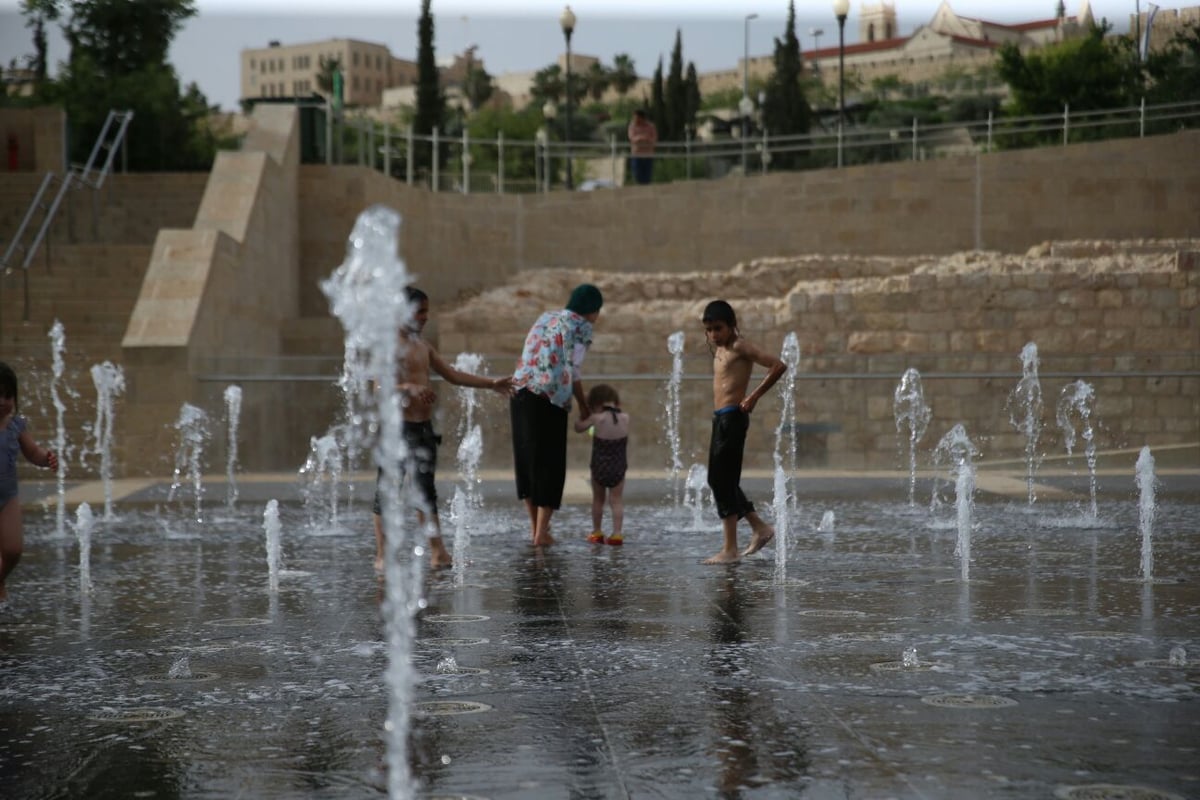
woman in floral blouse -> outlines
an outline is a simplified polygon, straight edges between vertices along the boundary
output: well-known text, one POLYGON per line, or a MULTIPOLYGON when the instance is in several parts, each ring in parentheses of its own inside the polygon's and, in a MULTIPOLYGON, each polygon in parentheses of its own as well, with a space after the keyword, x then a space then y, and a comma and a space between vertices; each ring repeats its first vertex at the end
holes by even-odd
POLYGON ((551 515, 560 507, 566 473, 567 424, 572 396, 577 401, 581 419, 590 415, 580 374, 580 366, 592 339, 592 331, 603 303, 600 289, 590 284, 581 284, 572 291, 566 308, 543 313, 531 327, 513 378, 514 395, 510 406, 517 496, 524 501, 530 519, 532 543, 537 547, 554 543, 549 531, 551 515))

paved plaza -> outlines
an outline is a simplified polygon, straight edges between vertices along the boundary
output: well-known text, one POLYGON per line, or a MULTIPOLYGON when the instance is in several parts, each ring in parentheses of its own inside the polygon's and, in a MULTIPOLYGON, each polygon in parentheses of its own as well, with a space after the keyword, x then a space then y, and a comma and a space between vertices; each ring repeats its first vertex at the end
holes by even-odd
MULTIPOLYGON (((554 520, 555 547, 533 549, 510 484, 501 474, 484 476, 481 504, 462 526, 446 521, 456 568, 424 577, 427 606, 417 618, 409 757, 417 798, 1188 798, 1200 796, 1200 473, 1187 467, 1162 470, 1153 538, 1153 580, 1143 580, 1136 490, 1130 473, 1100 473, 1098 514, 1087 515, 1088 477, 1066 472, 1040 476, 1038 503, 1029 508, 1020 471, 980 475, 964 581, 953 505, 930 510, 930 482, 922 476, 917 506, 907 504, 907 475, 803 473, 795 481, 796 502, 782 510, 791 531, 782 562, 775 547, 733 566, 704 566, 721 541, 714 511, 673 505, 663 476, 632 478, 625 547, 589 546, 585 482, 572 474, 566 507, 554 520)), ((26 556, 11 579, 11 600, 0 614, 0 793, 7 798, 354 798, 386 795, 387 654, 370 530, 371 475, 362 474, 336 513, 304 506, 294 475, 241 475, 238 504, 228 507, 222 480, 209 481, 199 523, 189 494, 168 503, 169 479, 114 484, 114 520, 96 522, 85 575, 73 529, 56 532, 52 485, 26 483, 26 556), (264 549, 264 504, 281 502, 283 570, 271 592, 264 549)), ((101 518, 105 495, 98 484, 72 484, 69 522, 84 499, 101 518)), ((772 517, 770 476, 754 474, 746 480, 748 494, 772 517)))

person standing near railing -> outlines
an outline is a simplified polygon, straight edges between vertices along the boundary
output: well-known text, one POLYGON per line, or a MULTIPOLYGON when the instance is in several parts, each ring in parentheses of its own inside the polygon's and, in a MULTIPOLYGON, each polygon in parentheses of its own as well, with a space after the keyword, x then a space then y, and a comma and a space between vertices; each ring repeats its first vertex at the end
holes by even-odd
POLYGON ((637 109, 628 127, 627 135, 630 143, 631 157, 631 170, 636 183, 645 185, 650 183, 653 175, 653 157, 658 137, 657 129, 653 122, 648 119, 644 110, 637 109))

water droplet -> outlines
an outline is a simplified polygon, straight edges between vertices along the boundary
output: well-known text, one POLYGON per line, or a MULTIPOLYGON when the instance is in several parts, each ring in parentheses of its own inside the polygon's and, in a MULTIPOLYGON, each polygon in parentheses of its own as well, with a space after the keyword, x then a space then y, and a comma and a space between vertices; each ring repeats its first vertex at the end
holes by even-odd
POLYGON ((1168 660, 1171 666, 1181 667, 1186 665, 1187 661, 1185 648, 1181 646, 1177 646, 1170 649, 1168 660))
POLYGON ((918 667, 920 663, 918 659, 917 652, 915 647, 908 647, 903 651, 902 660, 905 668, 914 668, 918 667))
POLYGON ((452 760, 450 756, 443 754, 440 760, 443 765, 449 765, 452 760))

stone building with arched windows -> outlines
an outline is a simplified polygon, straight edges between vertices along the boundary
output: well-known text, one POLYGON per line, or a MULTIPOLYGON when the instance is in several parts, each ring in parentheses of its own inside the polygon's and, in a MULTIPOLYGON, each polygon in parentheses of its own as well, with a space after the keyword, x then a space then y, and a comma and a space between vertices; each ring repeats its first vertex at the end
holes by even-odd
MULTIPOLYGON (((1084 33, 1095 22, 1088 0, 1083 0, 1077 14, 1069 16, 1060 0, 1056 17, 1017 23, 1002 23, 962 16, 954 12, 949 0, 944 0, 930 20, 905 37, 899 34, 895 2, 884 1, 875 3, 863 3, 856 13, 859 40, 840 49, 837 45, 802 52, 806 67, 829 85, 836 85, 839 77, 839 52, 844 62, 847 78, 861 85, 889 76, 914 84, 933 82, 952 72, 969 73, 991 65, 1000 44, 1013 43, 1025 52, 1084 33)), ((701 92, 706 93, 740 87, 746 62, 739 60, 736 69, 707 73, 700 76, 701 92)), ((774 69, 773 54, 749 58, 748 68, 751 79, 766 79, 774 69)))

